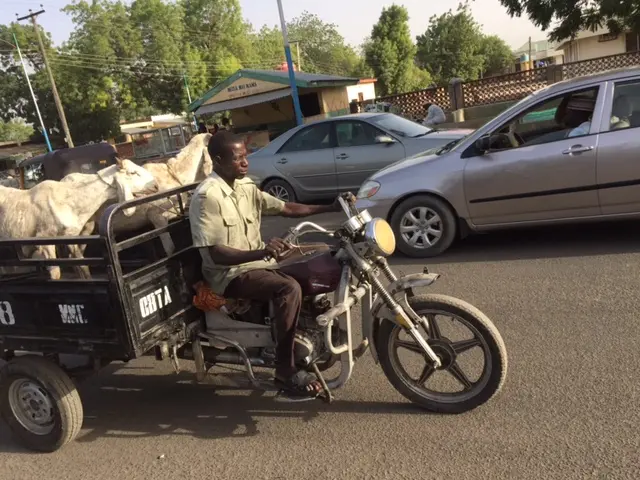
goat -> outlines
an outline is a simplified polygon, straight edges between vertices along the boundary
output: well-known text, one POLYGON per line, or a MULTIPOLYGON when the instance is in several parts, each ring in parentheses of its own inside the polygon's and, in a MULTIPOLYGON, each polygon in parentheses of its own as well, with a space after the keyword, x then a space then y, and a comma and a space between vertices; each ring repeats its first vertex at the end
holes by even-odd
MULTIPOLYGON (((165 162, 153 163, 147 163, 142 167, 154 176, 160 191, 168 190, 189 184, 203 179, 212 172, 212 161, 207 151, 207 147, 211 134, 205 133, 195 135, 190 141, 176 156, 169 159, 165 162)), ((134 215, 127 217, 120 215, 114 216, 114 232, 125 232, 136 231, 150 224, 156 229, 167 226, 170 220, 177 216, 176 207, 169 198, 138 206, 134 215)), ((108 205, 104 205, 84 227, 82 234, 91 234, 95 230, 97 222, 108 205)), ((169 234, 165 233, 160 236, 166 254, 170 255, 175 249, 173 242, 169 234)), ((60 181, 81 183, 86 181, 86 174, 75 173, 66 176, 60 181)), ((183 195, 183 205, 187 204, 187 197, 183 195)), ((84 252, 84 247, 80 250, 84 252)))
MULTIPOLYGON (((150 172, 128 160, 118 160, 117 164, 106 168, 93 175, 84 175, 85 182, 69 183, 46 180, 28 190, 17 190, 6 187, 0 187, 0 239, 9 239, 42 237, 73 236, 81 235, 86 224, 106 202, 116 198, 119 202, 132 200, 135 194, 143 194, 158 186, 150 172)), ((54 245, 38 246, 31 256, 48 259, 56 258, 56 250, 54 245)), ((84 248, 78 245, 70 245, 70 257, 82 258, 84 248)), ((58 280, 61 276, 60 266, 48 267, 51 279, 58 280)), ((88 266, 76 268, 81 278, 90 278, 88 266)), ((135 207, 123 210, 124 214, 129 217, 135 213, 135 207)))

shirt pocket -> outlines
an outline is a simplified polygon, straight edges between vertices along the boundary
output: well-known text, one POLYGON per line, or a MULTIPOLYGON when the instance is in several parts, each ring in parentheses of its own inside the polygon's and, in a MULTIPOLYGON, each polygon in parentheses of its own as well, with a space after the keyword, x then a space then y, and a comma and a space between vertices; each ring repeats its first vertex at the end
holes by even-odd
POLYGON ((227 242, 229 247, 236 248, 243 248, 242 233, 242 223, 240 219, 235 215, 222 215, 224 225, 227 231, 227 242))
POLYGON ((249 249, 259 249, 261 246, 262 240, 261 242, 260 226, 259 222, 255 216, 253 214, 246 216, 247 230, 247 238, 249 245, 249 249))

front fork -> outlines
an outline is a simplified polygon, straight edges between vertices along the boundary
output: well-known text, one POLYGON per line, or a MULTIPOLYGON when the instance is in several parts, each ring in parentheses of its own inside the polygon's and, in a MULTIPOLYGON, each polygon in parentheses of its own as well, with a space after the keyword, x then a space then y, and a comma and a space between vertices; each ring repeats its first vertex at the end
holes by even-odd
MULTIPOLYGON (((423 282, 416 278, 413 282, 409 277, 404 285, 401 278, 400 282, 390 268, 385 258, 379 258, 377 263, 384 274, 391 283, 391 286, 398 285, 390 292, 372 272, 369 279, 374 291, 378 294, 392 315, 389 319, 400 325, 416 342, 420 346, 424 353, 431 362, 434 368, 439 368, 442 364, 440 359, 436 354, 422 335, 416 325, 422 325, 426 332, 430 332, 430 327, 427 321, 416 313, 411 307, 408 302, 407 295, 407 291, 423 282), (402 299, 396 300, 393 296, 402 293, 402 299)), ((426 279, 425 284, 433 283, 437 277, 436 275, 433 279, 426 279)), ((429 275, 426 270, 424 275, 429 275)))

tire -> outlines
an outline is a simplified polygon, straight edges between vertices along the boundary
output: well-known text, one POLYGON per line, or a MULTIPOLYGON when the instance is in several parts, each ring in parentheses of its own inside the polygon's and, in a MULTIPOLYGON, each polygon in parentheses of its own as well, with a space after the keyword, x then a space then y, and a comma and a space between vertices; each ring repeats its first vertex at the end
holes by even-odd
POLYGON ((419 258, 424 258, 436 256, 442 253, 448 249, 456 238, 457 232, 457 226, 456 217, 453 211, 445 202, 438 198, 430 195, 417 195, 409 198, 402 202, 395 210, 391 218, 390 223, 397 240, 397 248, 404 254, 410 257, 419 258), (400 231, 401 224, 406 214, 411 211, 420 208, 426 208, 439 216, 440 220, 441 236, 432 246, 416 247, 409 244, 400 231))
MULTIPOLYGON (((395 335, 396 330, 402 328, 387 319, 383 319, 379 327, 376 339, 376 345, 381 366, 387 378, 397 391, 410 401, 429 411, 438 413, 457 414, 467 412, 474 409, 487 402, 501 390, 506 378, 508 362, 505 344, 499 332, 490 320, 479 310, 466 302, 449 296, 435 294, 415 295, 409 299, 410 306, 417 312, 422 314, 429 311, 451 314, 470 323, 482 337, 486 344, 491 355, 491 371, 487 374, 483 373, 478 380, 481 389, 472 396, 458 402, 437 400, 420 389, 415 380, 403 377, 394 367, 394 363, 392 359, 391 340, 395 335)), ((430 338, 428 343, 433 344, 430 338)))
POLYGON ((74 439, 81 430, 83 419, 83 409, 80 397, 71 379, 59 366, 43 357, 33 355, 17 356, 3 367, 0 373, 0 414, 18 442, 28 449, 41 452, 53 452, 74 439), (15 398, 24 394, 31 395, 34 403, 39 402, 45 405, 49 402, 49 408, 44 409, 46 424, 29 428, 26 421, 20 419, 20 415, 28 415, 15 398))
POLYGON ((269 193, 274 196, 281 199, 286 202, 296 202, 296 195, 294 190, 289 183, 283 180, 278 179, 274 179, 265 183, 262 189, 265 192, 269 193), (275 194, 279 192, 286 192, 286 199, 281 196, 277 194, 275 194))

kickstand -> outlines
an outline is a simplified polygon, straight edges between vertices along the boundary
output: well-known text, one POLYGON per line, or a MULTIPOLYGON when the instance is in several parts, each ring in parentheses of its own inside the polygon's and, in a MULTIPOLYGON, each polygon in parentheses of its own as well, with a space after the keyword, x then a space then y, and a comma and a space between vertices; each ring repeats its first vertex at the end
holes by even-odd
POLYGON ((333 396, 321 373, 319 369, 314 362, 312 366, 314 371, 314 372, 321 384, 323 389, 324 393, 323 399, 326 403, 331 404, 333 400, 333 396))

